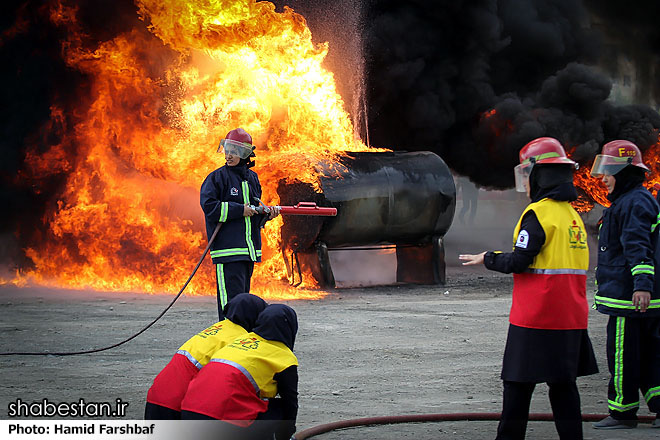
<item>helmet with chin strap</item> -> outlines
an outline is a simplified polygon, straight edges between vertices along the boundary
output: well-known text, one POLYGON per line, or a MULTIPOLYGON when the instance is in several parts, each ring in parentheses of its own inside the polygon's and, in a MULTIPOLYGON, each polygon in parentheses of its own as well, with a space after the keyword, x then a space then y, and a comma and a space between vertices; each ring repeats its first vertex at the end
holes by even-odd
POLYGON ((520 164, 515 167, 514 171, 517 191, 522 192, 526 191, 525 184, 528 180, 534 165, 539 164, 554 164, 571 165, 578 169, 578 164, 567 157, 565 150, 561 143, 556 139, 549 137, 540 137, 528 143, 521 149, 519 154, 520 164))

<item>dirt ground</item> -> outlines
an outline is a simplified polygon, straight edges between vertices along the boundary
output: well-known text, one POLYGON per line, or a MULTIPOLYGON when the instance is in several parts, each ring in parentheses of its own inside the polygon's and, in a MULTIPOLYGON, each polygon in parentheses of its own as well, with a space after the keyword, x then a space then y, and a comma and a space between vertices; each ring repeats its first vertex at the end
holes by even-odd
MULTIPOLYGON (((448 270, 446 286, 397 285, 335 289, 322 300, 287 301, 298 312, 299 328, 295 350, 300 362, 300 404, 298 430, 340 420, 366 417, 438 413, 499 412, 501 408, 500 364, 507 330, 512 277, 478 268, 464 268, 455 263, 458 252, 485 249, 493 243, 480 242, 473 233, 476 227, 456 227, 447 237, 448 270)), ((96 354, 76 356, 0 356, 0 419, 8 419, 8 404, 19 398, 28 402, 45 399, 53 402, 122 400, 129 403, 126 419, 142 419, 147 387, 183 341, 216 320, 215 297, 182 297, 162 319, 145 333, 123 346, 96 354)), ((173 296, 87 292, 0 286, 0 351, 75 351, 107 346, 119 342, 147 324, 165 308, 173 296)), ((314 437, 322 439, 353 439, 448 438, 460 440, 494 438, 497 422, 440 422, 390 425, 336 431, 314 437)), ((583 414, 606 413, 605 316, 590 311, 590 333, 602 372, 579 380, 583 414)), ((637 430, 599 431, 584 423, 585 439, 650 439, 660 435, 643 423, 637 430)), ((557 438, 551 422, 530 422, 528 439, 557 438)), ((546 385, 539 385, 532 402, 532 413, 550 413, 546 385)), ((510 227, 490 232, 508 243, 510 227)), ((639 415, 649 415, 648 408, 642 407, 639 415)), ((588 285, 593 286, 593 272, 588 285)))

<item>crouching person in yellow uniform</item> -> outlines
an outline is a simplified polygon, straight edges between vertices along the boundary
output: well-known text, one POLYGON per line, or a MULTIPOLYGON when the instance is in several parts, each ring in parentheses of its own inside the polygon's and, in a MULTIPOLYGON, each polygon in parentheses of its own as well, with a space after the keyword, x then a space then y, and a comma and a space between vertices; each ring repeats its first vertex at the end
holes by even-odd
POLYGON ((260 314, 253 332, 238 338, 213 354, 210 361, 191 382, 181 405, 183 419, 217 419, 225 422, 224 432, 232 433, 226 438, 270 439, 274 434, 277 440, 289 439, 295 432, 295 424, 298 408, 298 361, 292 351, 298 327, 296 312, 290 307, 280 304, 271 304, 260 314))
POLYGON ((224 309, 225 319, 214 324, 191 338, 179 348, 170 361, 156 377, 147 394, 147 401, 145 411, 145 419, 180 419, 181 403, 190 382, 197 374, 202 367, 208 363, 213 353, 238 337, 245 335, 255 327, 258 315, 267 307, 266 302, 257 296, 245 292, 237 295, 228 302, 224 309))

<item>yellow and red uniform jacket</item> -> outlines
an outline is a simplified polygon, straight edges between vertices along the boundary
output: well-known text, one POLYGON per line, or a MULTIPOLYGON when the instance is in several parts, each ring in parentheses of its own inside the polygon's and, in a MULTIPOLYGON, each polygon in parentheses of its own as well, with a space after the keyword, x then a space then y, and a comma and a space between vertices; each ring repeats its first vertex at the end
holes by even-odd
POLYGON ((532 210, 536 216, 545 234, 546 239, 539 253, 524 273, 514 274, 513 300, 509 319, 511 324, 522 327, 541 329, 587 329, 588 307, 586 296, 586 276, 589 260, 589 255, 585 227, 580 217, 568 202, 546 198, 529 205, 522 214, 513 234, 514 246, 519 237, 521 221, 527 211, 532 210))
POLYGON ((218 350, 237 338, 247 334, 247 331, 241 326, 228 319, 224 319, 209 327, 191 338, 178 349, 177 353, 184 356, 199 369, 208 363, 214 353, 218 350))
POLYGON ((208 363, 213 353, 242 335, 246 335, 247 331, 241 326, 228 319, 224 319, 203 330, 184 343, 170 361, 156 377, 147 394, 147 402, 163 406, 177 411, 181 411, 181 402, 191 381, 202 367, 208 363))
POLYGON ((191 411, 218 419, 228 421, 241 426, 249 426, 261 412, 266 412, 268 405, 267 398, 276 397, 278 390, 274 376, 292 366, 298 366, 298 360, 291 350, 282 342, 267 340, 252 332, 235 340, 214 353, 210 361, 191 382, 181 406, 182 410, 191 411))

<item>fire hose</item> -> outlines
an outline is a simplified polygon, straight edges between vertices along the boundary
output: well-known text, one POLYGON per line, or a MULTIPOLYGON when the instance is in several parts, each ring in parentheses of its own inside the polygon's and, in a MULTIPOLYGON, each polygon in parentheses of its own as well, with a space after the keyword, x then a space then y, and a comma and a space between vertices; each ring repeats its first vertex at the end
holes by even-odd
MULTIPOLYGON (((450 413, 446 414, 426 414, 372 417, 344 420, 332 422, 311 427, 296 433, 292 436, 292 440, 303 440, 332 431, 342 429, 378 425, 383 425, 403 423, 437 422, 450 421, 496 421, 500 419, 502 413, 450 413)), ((554 421, 553 415, 548 413, 529 413, 529 421, 554 421)), ((598 421, 608 416, 606 414, 582 414, 582 422, 589 422, 598 421)), ((656 418, 653 416, 638 416, 638 421, 644 423, 651 423, 656 418)))
POLYGON ((126 339, 118 343, 106 347, 82 351, 72 352, 0 352, 0 355, 19 355, 30 356, 49 355, 64 356, 88 354, 99 352, 115 348, 128 342, 135 338, 144 332, 154 324, 171 308, 181 295, 197 271, 203 261, 223 223, 218 223, 202 255, 194 269, 183 286, 167 307, 152 321, 138 332, 126 339))
MULTIPOLYGON (((48 355, 61 356, 66 356, 88 354, 104 351, 118 347, 132 340, 147 330, 154 324, 170 309, 183 293, 201 265, 209 250, 223 223, 219 222, 208 241, 208 244, 192 272, 178 293, 164 310, 152 321, 135 334, 124 340, 109 346, 100 348, 81 351, 69 352, 0 352, 0 356, 18 355, 29 356, 44 356, 48 355)), ((280 213, 288 215, 335 216, 337 211, 336 208, 317 207, 314 202, 301 202, 293 206, 278 206, 280 213)), ((260 213, 270 213, 271 208, 262 204, 257 211, 260 213)))

